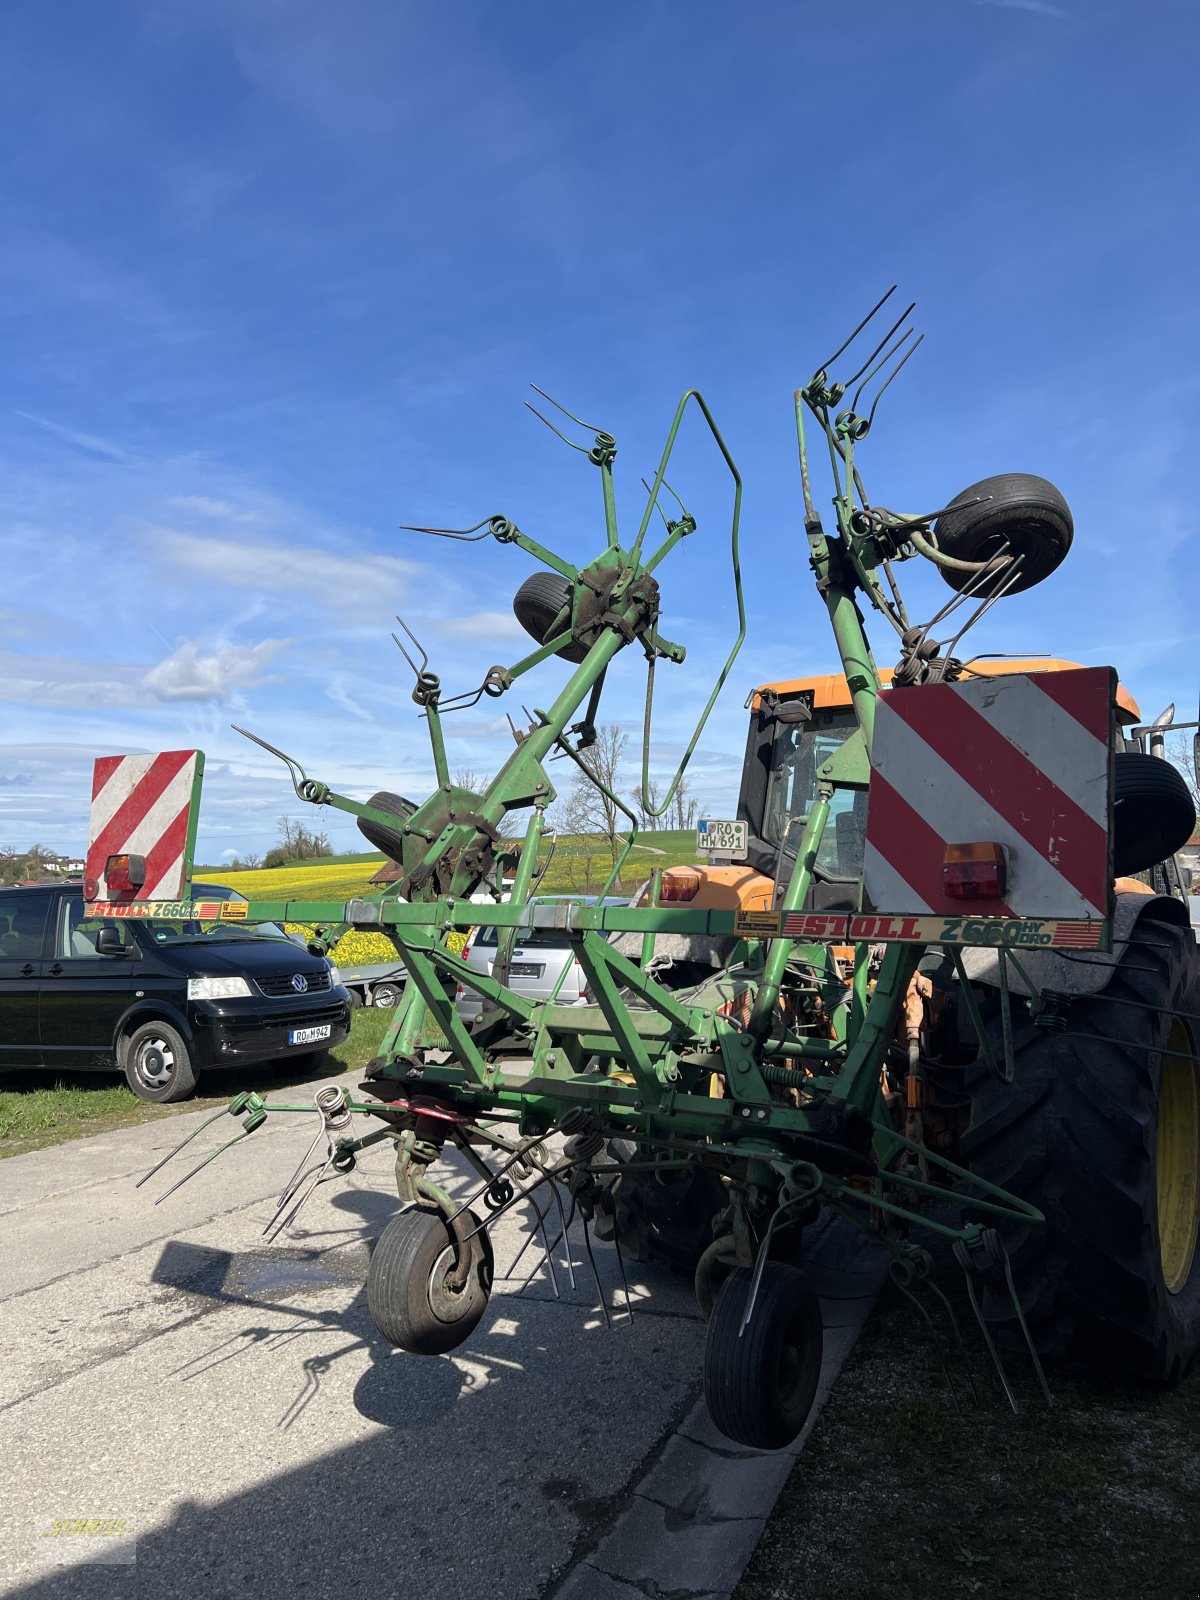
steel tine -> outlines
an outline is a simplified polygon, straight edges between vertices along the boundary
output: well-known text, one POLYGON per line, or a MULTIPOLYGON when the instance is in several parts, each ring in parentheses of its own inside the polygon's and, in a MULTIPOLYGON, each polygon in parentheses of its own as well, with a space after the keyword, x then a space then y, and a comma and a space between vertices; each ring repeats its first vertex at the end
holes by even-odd
MULTIPOLYGON (((298 1169, 284 1192, 281 1196, 271 1217, 262 1231, 262 1237, 271 1234, 272 1238, 281 1230, 274 1226, 286 1207, 299 1191, 304 1181, 314 1171, 323 1171, 332 1157, 332 1150, 329 1149, 324 1163, 318 1163, 304 1170, 298 1169)), ((305 1157, 306 1162, 317 1142, 315 1139, 305 1157)), ((287 1224, 280 1224, 281 1228, 287 1224)))
POLYGON ((326 1133, 324 1117, 320 1116, 320 1125, 309 1146, 301 1160, 297 1165, 281 1193, 277 1209, 282 1209, 284 1203, 287 1196, 292 1190, 298 1177, 306 1167, 314 1151, 321 1139, 326 1133))
POLYGON ((544 1212, 532 1198, 530 1202, 537 1214, 538 1220, 538 1229, 542 1239, 546 1264, 556 1299, 561 1298, 553 1263, 545 1221, 549 1208, 544 1212))
POLYGON ((926 1323, 937 1358, 958 1415, 963 1416, 963 1410, 943 1351, 942 1340, 928 1310, 922 1303, 919 1298, 894 1272, 890 1274, 897 1288, 913 1305, 926 1323))
POLYGON ((1009 1254, 1002 1240, 998 1240, 999 1248, 1002 1253, 1003 1266, 1010 1299, 1017 1316, 1025 1342, 1048 1408, 1053 1408, 1054 1402, 1045 1377, 1043 1368, 1028 1328, 1023 1310, 1017 1295, 1013 1279, 1009 1254))
POLYGON ((569 1217, 564 1211, 562 1199, 557 1182, 552 1184, 552 1192, 558 1207, 561 1225, 560 1238, 566 1243, 566 1264, 572 1291, 577 1293, 577 1288, 571 1256, 569 1233, 569 1226, 574 1214, 574 1197, 572 1197, 572 1208, 569 1217))
POLYGON ((965 1270, 964 1275, 969 1299, 977 1322, 1011 1408, 1015 1415, 1020 1415, 1020 1407, 1011 1388, 1005 1369, 977 1301, 970 1272, 965 1270))
POLYGON ((248 1136, 261 1124, 261 1120, 251 1127, 247 1127, 213 1152, 194 1168, 155 1200, 154 1205, 159 1204, 177 1190, 225 1151, 248 1136))
POLYGON ((929 1288, 940 1300, 947 1314, 962 1360, 967 1380, 971 1389, 973 1402, 977 1408, 981 1405, 969 1357, 959 1322, 949 1299, 936 1283, 929 1281, 929 1288))
POLYGON ((611 1331, 612 1326, 605 1295, 596 1264, 591 1244, 587 1215, 583 1214, 582 1219, 585 1247, 599 1296, 600 1304, 606 1327, 611 1331))
POLYGON ((300 1211, 315 1191, 319 1187, 332 1160, 332 1153, 321 1167, 312 1169, 317 1172, 317 1176, 284 1219, 272 1237, 277 1237, 279 1233, 287 1232, 292 1226, 300 1211))
POLYGON ((135 1188, 140 1187, 144 1184, 203 1131, 213 1123, 228 1113, 228 1107, 223 1107, 219 1111, 209 1117, 196 1129, 183 1140, 137 1181, 135 1188))
POLYGON ((824 362, 817 368, 817 372, 827 372, 832 364, 854 340, 891 296, 895 292, 897 285, 893 284, 837 350, 824 362))

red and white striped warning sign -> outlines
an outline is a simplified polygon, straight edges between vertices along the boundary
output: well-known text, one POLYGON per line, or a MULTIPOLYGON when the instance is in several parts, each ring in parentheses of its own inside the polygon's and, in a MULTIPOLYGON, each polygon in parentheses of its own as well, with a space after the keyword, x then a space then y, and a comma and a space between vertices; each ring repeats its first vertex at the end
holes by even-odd
POLYGON ((864 889, 873 910, 885 914, 1080 919, 1107 918, 1111 887, 1110 851, 1115 673, 1108 667, 984 678, 886 691, 877 700, 864 865, 864 889), (1003 896, 965 901, 946 894, 945 857, 947 844, 999 843, 1005 860, 1003 896))
POLYGON ((204 757, 195 749, 152 754, 101 757, 94 764, 89 836, 85 873, 85 895, 90 900, 109 900, 106 867, 110 858, 128 853, 145 859, 145 881, 136 891, 136 900, 182 900, 190 871, 190 845, 194 837, 194 809, 198 799, 204 757))

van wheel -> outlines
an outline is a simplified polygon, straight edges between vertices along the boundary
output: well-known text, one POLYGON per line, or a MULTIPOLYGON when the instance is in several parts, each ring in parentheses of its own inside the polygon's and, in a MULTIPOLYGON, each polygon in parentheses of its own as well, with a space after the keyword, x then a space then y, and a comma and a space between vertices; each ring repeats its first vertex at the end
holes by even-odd
POLYGON ((184 1039, 174 1028, 162 1022, 152 1021, 135 1028, 124 1041, 121 1056, 128 1085, 140 1099, 163 1104, 188 1098, 195 1090, 197 1080, 184 1039))

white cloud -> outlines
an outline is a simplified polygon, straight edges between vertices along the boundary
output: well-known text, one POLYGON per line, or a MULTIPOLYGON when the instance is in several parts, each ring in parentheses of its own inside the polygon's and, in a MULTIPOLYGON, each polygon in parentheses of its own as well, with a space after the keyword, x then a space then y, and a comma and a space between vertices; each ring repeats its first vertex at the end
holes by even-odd
POLYGON ((128 461, 127 453, 118 446, 99 436, 71 428, 45 418, 18 409, 14 414, 85 452, 100 455, 117 462, 128 461))
POLYGON ((447 638, 469 640, 479 643, 485 643, 490 639, 503 639, 516 638, 529 641, 530 650, 536 647, 511 611, 493 611, 489 610, 456 617, 438 619, 433 625, 438 633, 447 638))
POLYGON ((288 641, 266 640, 254 646, 218 645, 210 654, 201 655, 195 641, 183 641, 174 652, 144 674, 142 682, 145 689, 162 701, 220 701, 229 698, 233 691, 260 679, 265 669, 288 641))
POLYGON ((241 522, 251 522, 260 520, 258 513, 242 511, 228 501, 192 494, 182 494, 168 497, 167 504, 174 508, 208 518, 241 522))
POLYGON ((409 590, 410 580, 422 570, 417 564, 398 558, 353 550, 335 552, 303 545, 206 537, 158 528, 150 533, 153 553, 182 573, 242 591, 259 591, 274 595, 304 594, 325 606, 360 611, 368 599, 373 607, 388 608, 398 605, 409 590))
POLYGON ((1067 10, 1046 0, 972 0, 972 4, 979 6, 989 6, 997 8, 1022 10, 1059 19, 1066 19, 1070 14, 1067 10))

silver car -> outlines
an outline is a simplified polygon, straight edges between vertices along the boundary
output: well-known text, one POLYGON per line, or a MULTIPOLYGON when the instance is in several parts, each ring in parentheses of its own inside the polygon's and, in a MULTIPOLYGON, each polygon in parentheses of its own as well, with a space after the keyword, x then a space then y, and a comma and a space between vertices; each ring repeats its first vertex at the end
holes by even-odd
MULTIPOLYGON (((558 986, 556 1003, 566 1005, 587 1004, 586 978, 583 968, 573 954, 568 936, 559 929, 540 928, 521 930, 512 954, 507 985, 515 992, 532 1000, 548 1000, 558 986)), ((490 976, 497 955, 499 930, 494 927, 476 929, 464 954, 467 964, 475 970, 490 976)), ((459 985, 456 1004, 460 1016, 467 1021, 477 1018, 482 1012, 482 997, 464 985, 459 985)), ((596 897, 576 896, 541 896, 533 903, 544 904, 567 900, 595 905, 600 903, 596 897)), ((626 899, 605 898, 604 906, 626 906, 626 899)))

